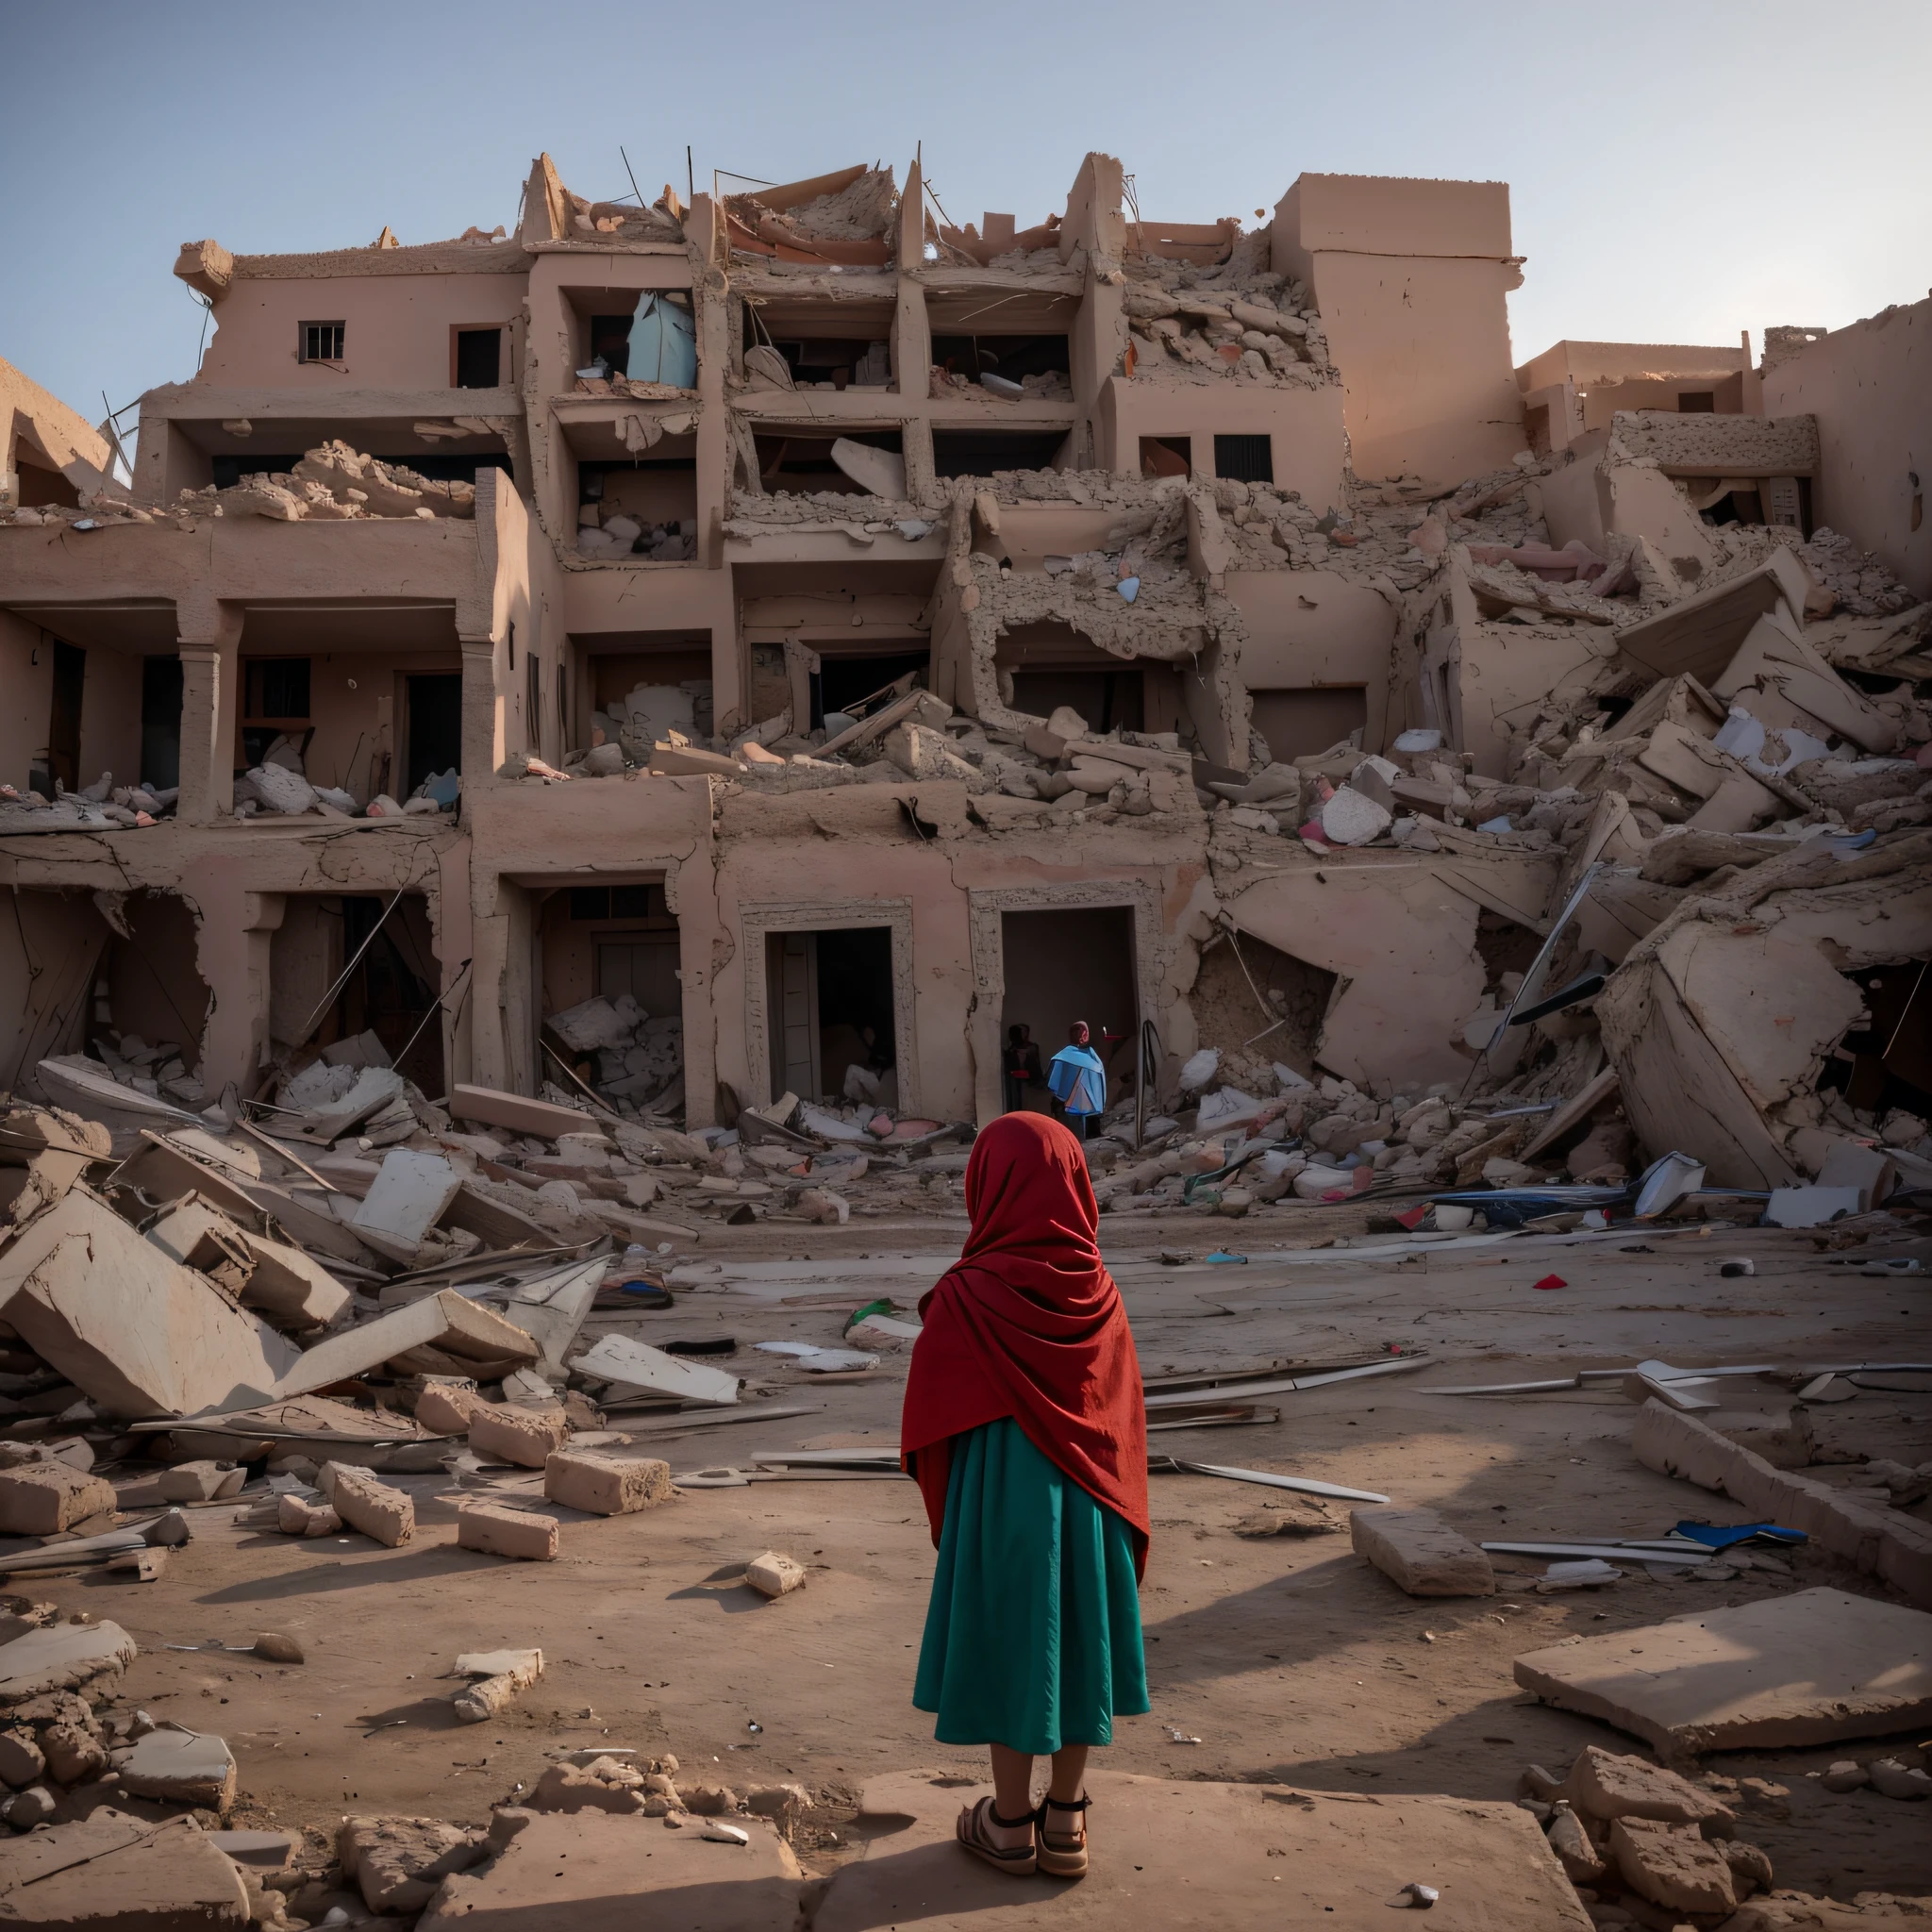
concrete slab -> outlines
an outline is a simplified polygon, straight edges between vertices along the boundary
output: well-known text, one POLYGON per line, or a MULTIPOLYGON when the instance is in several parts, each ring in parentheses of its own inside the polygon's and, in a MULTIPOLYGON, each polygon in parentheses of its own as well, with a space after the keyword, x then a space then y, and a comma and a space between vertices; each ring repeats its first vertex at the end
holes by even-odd
POLYGON ((299 1350, 267 1324, 240 1309, 203 1276, 171 1259, 85 1188, 77 1187, 25 1228, 0 1259, 0 1305, 7 1320, 45 1361, 61 1372, 108 1415, 135 1419, 192 1414, 264 1398, 298 1360, 299 1350))
POLYGON ((1506 1932, 1586 1932, 1591 1924, 1534 1820, 1513 1805, 1425 1795, 1324 1793, 1276 1786, 1170 1781, 1104 1772, 1089 1773, 1092 1866, 1085 1880, 1013 1879, 970 1857, 952 1843, 956 1814, 991 1789, 913 1771, 877 1779, 865 1787, 860 1811, 873 1836, 861 1859, 839 1871, 813 1922, 814 1932, 862 1932, 916 1923, 922 1932, 992 1932, 1050 1925, 1058 1932, 1111 1932, 1120 1925, 1158 1924, 1167 1932, 1221 1932, 1232 1925, 1304 1926, 1382 1932, 1405 1885, 1416 1880, 1440 1889, 1439 1924, 1506 1932))
POLYGON ((1485 1552, 1459 1533, 1434 1510, 1376 1507, 1352 1510, 1350 1518, 1353 1547, 1411 1596, 1465 1596, 1492 1594, 1497 1590, 1492 1566, 1485 1552))
POLYGON ((487 1874, 451 1875, 418 1923, 417 1932, 548 1932, 567 1924, 572 1932, 633 1932, 643 1924, 659 1932, 791 1932, 799 1919, 802 1873, 789 1847, 766 1820, 745 1817, 734 1821, 751 1839, 748 1846, 706 1840, 702 1820, 671 1830, 665 1820, 587 1811, 538 1814, 523 1826, 487 1874))
POLYGON ((438 1221, 460 1187, 460 1177, 446 1157, 418 1150, 396 1148, 386 1154, 376 1177, 353 1216, 351 1224, 366 1243, 407 1264, 412 1261, 425 1231, 438 1221))
POLYGON ((405 1361, 417 1349, 479 1362, 529 1362, 538 1358, 539 1348, 525 1330, 454 1291, 446 1290, 329 1337, 300 1356, 274 1392, 280 1398, 313 1391, 394 1360, 405 1361))
POLYGON ((1796 1747, 1921 1728, 1932 1722, 1932 1614, 1824 1588, 1533 1651, 1514 1660, 1515 1681, 1551 1705, 1602 1719, 1644 1740, 1666 1756, 1730 1749, 1796 1747))
POLYGON ((237 1765, 229 1747, 222 1738, 165 1724, 139 1739, 127 1753, 115 1753, 115 1767, 120 1773, 122 1789, 131 1795, 197 1806, 225 1813, 233 1802, 237 1784, 237 1765))
POLYGON ((140 1927, 142 1932, 202 1932, 247 1924, 247 1891, 238 1869, 206 1834, 185 1818, 156 1824, 105 1808, 83 1821, 52 1826, 0 1844, 0 1924, 44 1928, 140 1927))
POLYGON ((118 1673, 139 1654, 134 1640, 116 1623, 103 1622, 90 1624, 57 1624, 31 1630, 0 1646, 0 1707, 8 1707, 57 1691, 81 1689, 98 1678, 118 1673))

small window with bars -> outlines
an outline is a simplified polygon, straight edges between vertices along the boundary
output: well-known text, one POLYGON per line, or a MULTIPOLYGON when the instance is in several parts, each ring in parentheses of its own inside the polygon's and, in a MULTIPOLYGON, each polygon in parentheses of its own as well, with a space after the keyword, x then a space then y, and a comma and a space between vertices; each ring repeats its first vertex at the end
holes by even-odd
POLYGON ((303 322, 298 325, 299 336, 298 359, 303 362, 341 361, 344 354, 345 324, 341 321, 303 322))

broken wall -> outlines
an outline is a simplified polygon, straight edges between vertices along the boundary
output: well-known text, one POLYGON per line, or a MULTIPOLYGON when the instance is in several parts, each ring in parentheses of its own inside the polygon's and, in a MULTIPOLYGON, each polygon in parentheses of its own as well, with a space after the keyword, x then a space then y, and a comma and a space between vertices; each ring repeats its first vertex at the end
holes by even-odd
POLYGON ((33 1070, 42 1058, 80 1051, 91 1021, 93 985, 112 934, 88 893, 25 890, 14 884, 0 886, 0 1090, 33 1093, 33 1070))
POLYGON ((1341 371, 1354 472, 1362 478, 1419 475, 1444 485, 1503 464, 1526 446, 1522 401, 1510 353, 1506 294, 1522 281, 1511 249, 1507 185, 1304 174, 1275 207, 1272 267, 1304 281, 1313 291, 1334 363, 1341 371))
POLYGON ((1932 296, 1914 305, 1894 307, 1791 350, 1763 371, 1764 407, 1771 416, 1813 415, 1818 422, 1819 471, 1812 505, 1814 525, 1826 525, 1874 554, 1922 599, 1932 598, 1932 520, 1925 515, 1927 491, 1932 489, 1932 296))

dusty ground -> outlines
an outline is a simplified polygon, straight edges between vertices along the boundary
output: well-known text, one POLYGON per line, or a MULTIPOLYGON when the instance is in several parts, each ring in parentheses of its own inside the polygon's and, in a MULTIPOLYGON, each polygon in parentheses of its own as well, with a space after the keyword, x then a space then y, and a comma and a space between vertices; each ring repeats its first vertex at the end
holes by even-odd
MULTIPOLYGON (((127 1694, 152 1710, 226 1736, 240 1759, 246 1821, 331 1826, 346 1808, 475 1820, 532 1784, 556 1751, 594 1744, 664 1752, 730 1785, 795 1778, 825 1799, 805 1848, 819 1870, 837 1860, 856 1786, 870 1774, 922 1764, 973 1770, 973 1754, 940 1747, 908 1699, 933 1554, 915 1490, 901 1480, 777 1482, 699 1491, 640 1517, 566 1520, 561 1561, 518 1565, 457 1551, 447 1481, 417 1477, 418 1540, 390 1552, 358 1538, 306 1542, 235 1527, 226 1506, 198 1511, 195 1542, 151 1586, 64 1581, 36 1592, 124 1623, 142 1645, 127 1694), (546 1675, 508 1717, 477 1727, 453 1723, 445 1674, 458 1650, 535 1643, 546 1652, 546 1675), (813 1566, 807 1589, 770 1606, 727 1578, 768 1545, 813 1566), (305 1667, 167 1650, 166 1644, 245 1643, 258 1629, 291 1631, 308 1647, 305 1667)), ((1683 1516, 1738 1521, 1724 1500, 1643 1470, 1627 1450, 1632 1406, 1609 1390, 1503 1399, 1431 1395, 1428 1385, 1519 1379, 1657 1356, 1680 1364, 1852 1362, 1930 1357, 1924 1282, 1862 1277, 1801 1236, 1727 1230, 1567 1244, 1536 1238, 1399 1261, 1331 1249, 1290 1264, 1275 1244, 1360 1224, 1358 1212, 1231 1222, 1195 1216, 1108 1230, 1148 1374, 1424 1342, 1437 1359, 1422 1373, 1284 1396, 1279 1424, 1160 1434, 1156 1447, 1191 1457, 1307 1474, 1440 1508, 1470 1535, 1659 1535, 1683 1516), (1249 1254, 1247 1265, 1159 1265, 1161 1245, 1204 1257, 1223 1238, 1249 1254), (1721 1278, 1722 1259, 1754 1256, 1754 1277, 1721 1278)), ((1160 1774, 1507 1798, 1527 1761, 1561 1769, 1586 1741, 1639 1749, 1602 1725, 1528 1703, 1509 1676, 1513 1656, 1541 1643, 1829 1580, 1863 1591, 1879 1586, 1807 1557, 1791 1582, 1759 1572, 1726 1584, 1631 1578, 1612 1589, 1540 1597, 1526 1588, 1488 1600, 1416 1603, 1351 1555, 1345 1535, 1255 1540, 1233 1532, 1272 1492, 1208 1477, 1155 1478, 1155 1541, 1143 1596, 1154 1712, 1120 1723, 1108 1767, 1160 1774)), ((784 1295, 915 1298, 956 1251, 962 1216, 790 1233, 793 1260, 773 1257, 772 1229, 729 1230, 705 1247, 727 1271, 667 1312, 593 1319, 653 1341, 728 1333, 769 1406, 812 1403, 813 1414, 689 1434, 663 1448, 677 1472, 814 1442, 894 1441, 904 1356, 864 1380, 824 1384, 748 1348, 758 1339, 837 1340, 841 1314, 783 1307, 784 1295)), ((1913 1809, 1864 1791, 1834 1797, 1805 1777, 1842 1750, 1716 1757, 1707 1767, 1789 1786, 1789 1818, 1746 1807, 1740 1830, 1770 1851, 1780 1884, 1847 1898, 1860 1891, 1932 1892, 1932 1836, 1913 1809)), ((1916 1463, 1932 1457, 1932 1377, 1920 1393, 1872 1392, 1815 1413, 1826 1440, 1916 1463)), ((1782 1411, 1789 1393, 1751 1378, 1737 1406, 1782 1411)))

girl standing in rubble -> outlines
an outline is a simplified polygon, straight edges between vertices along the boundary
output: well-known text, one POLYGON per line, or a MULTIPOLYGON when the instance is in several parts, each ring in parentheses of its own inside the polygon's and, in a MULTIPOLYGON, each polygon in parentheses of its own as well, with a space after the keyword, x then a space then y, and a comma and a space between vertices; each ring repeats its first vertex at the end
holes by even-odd
POLYGON ((912 1701, 936 1716, 938 1742, 990 1746, 994 1793, 961 1811, 957 1835, 964 1849, 1004 1872, 1077 1877, 1088 1869, 1084 1774, 1089 1749, 1111 1741, 1111 1719, 1150 1710, 1137 1591, 1149 1543, 1145 1418, 1139 1363, 1122 1300, 1096 1247, 1097 1209, 1081 1148, 1068 1129, 1040 1114, 1011 1113, 992 1123, 975 1141, 965 1180, 972 1227, 959 1262, 924 1297, 903 1414, 902 1453, 924 1495, 939 1555, 912 1701), (1044 1801, 1031 1801, 1035 1757, 1052 1759, 1044 1801))

